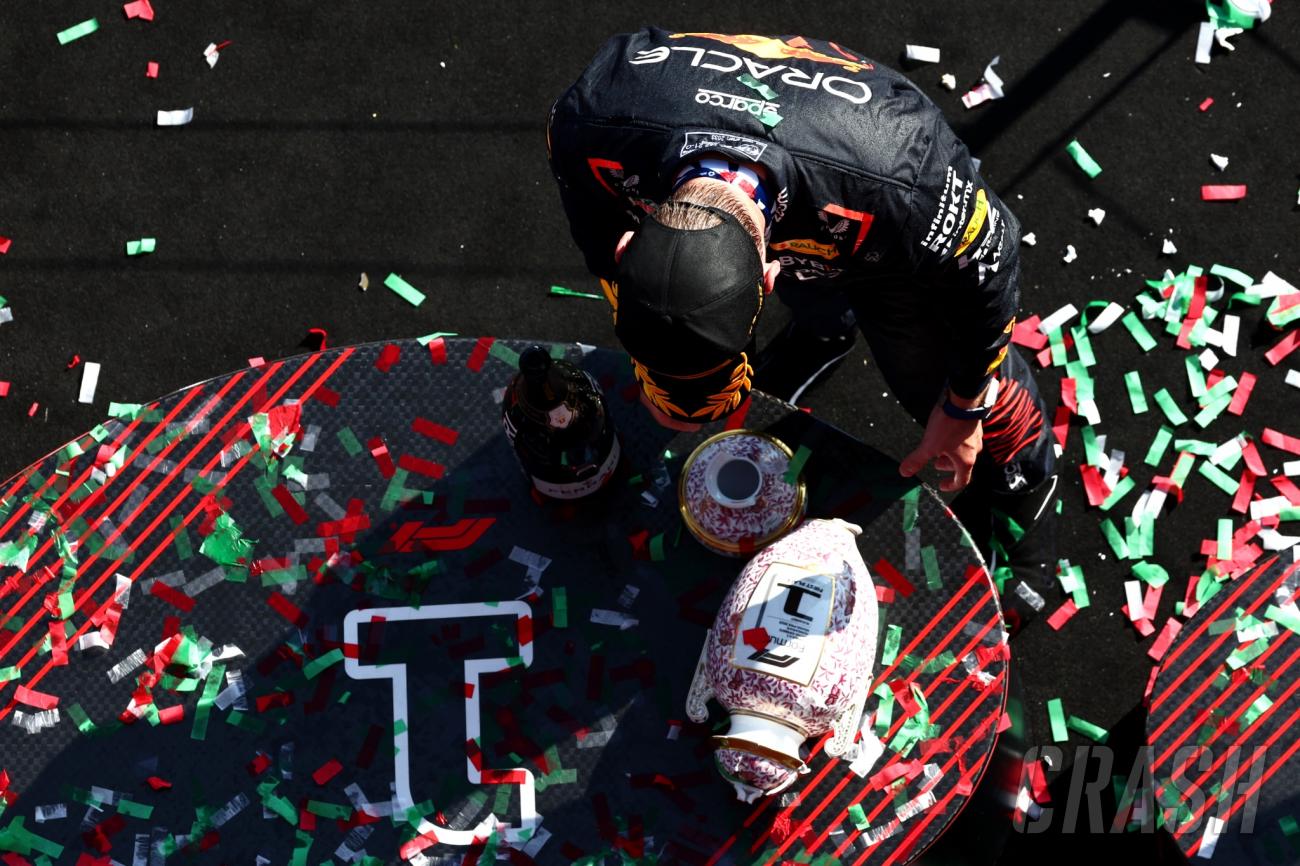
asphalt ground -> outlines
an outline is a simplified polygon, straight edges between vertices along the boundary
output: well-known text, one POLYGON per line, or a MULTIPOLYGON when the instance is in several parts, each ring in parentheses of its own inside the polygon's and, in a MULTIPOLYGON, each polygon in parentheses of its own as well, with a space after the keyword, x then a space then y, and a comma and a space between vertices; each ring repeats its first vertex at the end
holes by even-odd
MULTIPOLYGON (((102 420, 109 401, 142 402, 262 358, 286 357, 312 346, 309 329, 322 328, 331 346, 442 332, 616 345, 603 302, 548 296, 550 285, 599 292, 571 243, 546 163, 543 133, 547 109, 608 35, 651 24, 680 30, 800 34, 834 40, 906 72, 942 107, 982 164, 982 173, 1038 241, 1022 250, 1022 318, 1101 299, 1132 307, 1145 279, 1217 263, 1300 283, 1295 132, 1300 14, 1281 0, 1267 24, 1234 38, 1235 52, 1216 47, 1210 66, 1192 62, 1204 6, 1191 2, 789 2, 769 3, 372 3, 155 4, 155 21, 126 20, 119 3, 53 0, 5 7, 0 20, 0 234, 13 242, 0 261, 0 289, 14 317, 0 326, 0 380, 12 383, 0 406, 0 475, 9 476, 102 420), (970 111, 959 102, 995 55, 1007 95, 970 111), (94 404, 78 404, 79 359, 103 364, 94 404), (396 271, 429 296, 417 309, 382 287, 396 271), (1245 183, 1248 196, 1235 202, 1202 202, 1200 186, 1245 183), (915 65, 901 58, 907 42, 942 48, 942 63, 915 65), (1065 151, 1076 138, 1105 170, 1089 179, 1065 151), (194 122, 176 129, 155 126, 157 110, 191 108, 194 122), (92 16, 100 30, 63 46, 54 34, 92 16), (128 258, 124 243, 156 237, 155 253, 128 258), (228 40, 211 69, 203 48, 228 40), (939 85, 944 71, 957 77, 955 93, 939 85), (1211 152, 1230 158, 1222 172, 1210 162, 1211 152), (1092 207, 1107 211, 1100 226, 1087 217, 1092 207)), ((1060 697, 1069 713, 1112 730, 1121 752, 1138 740, 1152 638, 1140 639, 1120 611, 1130 568, 1110 551, 1080 482, 1082 420, 1075 418, 1064 457, 1060 554, 1085 570, 1092 603, 1057 632, 1038 620, 1016 639, 1015 654, 1033 724, 1046 742, 1046 699, 1060 697)), ((1139 491, 1172 468, 1172 451, 1157 468, 1141 462, 1162 421, 1159 408, 1135 416, 1124 389, 1124 373, 1139 370, 1148 397, 1165 386, 1190 416, 1194 410, 1181 350, 1152 324, 1160 345, 1145 354, 1119 324, 1095 337, 1097 402, 1107 451, 1123 450, 1139 491)), ((1292 357, 1274 367, 1263 354, 1280 337, 1256 308, 1233 305, 1243 327, 1236 357, 1218 351, 1221 370, 1259 377, 1243 415, 1179 427, 1177 436, 1217 442, 1270 428, 1297 435, 1297 392, 1284 381, 1292 357)), ((817 416, 900 458, 920 432, 891 399, 861 344, 840 371, 805 402, 817 416)), ((1206 568, 1199 547, 1231 512, 1230 497, 1194 471, 1181 502, 1158 518, 1154 557, 1172 576, 1154 623, 1163 625, 1190 576, 1206 568)), ((1055 833, 1014 838, 1006 862, 1061 850, 1055 833)), ((1087 841, 1098 852, 1150 853, 1154 838, 1126 835, 1087 841)), ((1270 473, 1297 455, 1261 446, 1270 473)), ((1055 398, 1062 368, 1042 369, 1039 385, 1055 398)), ((761 322, 765 336, 781 326, 780 311, 761 322)), ((1130 511, 1136 491, 1111 516, 1130 511)))

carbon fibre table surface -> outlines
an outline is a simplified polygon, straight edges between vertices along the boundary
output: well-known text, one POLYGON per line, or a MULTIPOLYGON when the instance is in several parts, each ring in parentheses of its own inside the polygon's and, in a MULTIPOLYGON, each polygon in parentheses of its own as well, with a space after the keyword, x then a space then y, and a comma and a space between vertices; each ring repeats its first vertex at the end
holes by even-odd
POLYGON ((1293 864, 1300 861, 1300 759, 1296 723, 1300 708, 1300 643, 1294 632, 1300 628, 1294 605, 1300 582, 1300 565, 1285 557, 1272 559, 1218 589, 1182 628, 1164 658, 1152 690, 1147 730, 1156 806, 1179 849, 1190 861, 1235 864, 1293 864))
POLYGON ((962 528, 932 491, 898 476, 895 462, 789 406, 757 393, 740 421, 805 449, 810 516, 849 518, 865 527, 858 543, 878 585, 882 631, 897 626, 897 653, 878 672, 867 718, 889 749, 860 775, 811 744, 810 772, 788 793, 753 806, 738 803, 712 767, 708 736, 726 722, 716 705, 708 724, 685 722, 684 700, 705 631, 742 563, 710 553, 683 533, 673 491, 684 457, 720 424, 686 435, 659 428, 641 408, 626 355, 552 346, 593 373, 606 393, 625 450, 624 467, 610 495, 592 507, 561 509, 536 505, 499 426, 499 399, 524 342, 438 339, 341 348, 270 363, 197 384, 146 406, 118 408, 118 416, 6 482, 0 494, 0 787, 8 804, 0 818, 0 847, 18 862, 159 864, 171 857, 194 863, 472 863, 498 855, 515 863, 909 863, 939 836, 965 804, 988 764, 1006 705, 1008 660, 997 594, 962 528), (519 828, 534 809, 541 828, 505 844, 519 830, 488 833, 495 820, 519 828), (616 613, 626 627, 592 622, 594 609, 616 613))

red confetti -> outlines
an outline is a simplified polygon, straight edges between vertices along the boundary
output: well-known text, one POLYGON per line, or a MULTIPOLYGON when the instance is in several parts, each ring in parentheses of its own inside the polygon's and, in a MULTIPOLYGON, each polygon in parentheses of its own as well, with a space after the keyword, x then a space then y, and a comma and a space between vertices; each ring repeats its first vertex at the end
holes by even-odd
POLYGON ((159 581, 154 581, 150 589, 150 594, 162 600, 185 613, 191 612, 195 605, 195 599, 159 581))
POLYGON ((1233 511, 1244 514, 1248 511, 1248 507, 1253 496, 1257 475, 1249 469, 1245 469, 1242 475, 1239 487, 1231 505, 1233 511))
POLYGON ((484 337, 479 338, 467 362, 467 367, 476 372, 481 371, 484 364, 495 341, 494 337, 484 337))
POLYGON ((399 458, 398 465, 401 469, 436 479, 441 479, 445 472, 445 468, 442 464, 408 454, 404 454, 399 458))
POLYGON ((342 771, 343 767, 341 763, 337 760, 333 758, 316 770, 312 775, 313 781, 318 785, 325 785, 342 771))
POLYGON ((1060 381, 1061 400, 1061 404, 1072 413, 1078 414, 1077 401, 1077 383, 1075 379, 1066 377, 1060 381))
POLYGON ((770 636, 764 627, 758 627, 756 628, 747 629, 742 632, 743 642, 747 645, 752 647, 760 652, 766 649, 770 642, 770 636))
POLYGON ((1098 469, 1090 464, 1082 464, 1080 469, 1090 506, 1099 506, 1104 503, 1110 492, 1103 480, 1098 469))
POLYGON ((1292 330, 1285 335, 1272 347, 1264 354, 1269 363, 1275 366, 1294 351, 1300 344, 1300 330, 1292 330))
POLYGON ((367 446, 378 467, 381 474, 385 479, 391 479, 395 473, 395 467, 386 445, 381 437, 376 436, 367 441, 367 446))
POLYGON ((1163 658, 1181 628, 1181 624, 1171 616, 1166 622, 1159 635, 1148 652, 1149 657, 1158 662, 1163 658))
POLYGON ((17 685, 14 698, 17 702, 41 710, 48 710, 53 709, 59 704, 59 698, 56 696, 31 690, 24 686, 17 685))
POLYGON ((28 413, 28 417, 33 417, 37 412, 39 408, 39 403, 35 402, 29 407, 28 413))
POLYGON ((160 710, 158 716, 160 723, 166 725, 177 724, 184 721, 185 715, 184 705, 177 705, 160 710))
POLYGON ((0 235, 0 254, 7 254, 10 248, 12 241, 11 239, 0 235))
POLYGON ((156 776, 151 776, 146 779, 146 782, 154 792, 172 789, 173 786, 171 782, 160 777, 156 776))
POLYGON ((724 430, 735 430, 743 428, 751 403, 751 399, 747 396, 742 404, 726 418, 724 425, 724 430))
POLYGON ((446 346, 443 337, 436 337, 428 343, 428 347, 432 363, 438 365, 442 365, 446 363, 446 346))
POLYGON ((1200 112, 1204 112, 1208 110, 1214 102, 1214 100, 1212 97, 1208 97, 1200 103, 1199 108, 1200 112))
POLYGON ((273 592, 267 599, 268 605, 279 614, 299 628, 305 627, 308 622, 307 616, 294 604, 278 592, 273 592))
POLYGON ((295 524, 301 525, 309 519, 308 515, 302 507, 282 483, 271 489, 272 495, 295 524))
POLYGON ((1030 318, 1016 323, 1014 327, 1011 340, 1014 344, 1026 347, 1036 352, 1048 346, 1049 341, 1046 335, 1042 334, 1039 327, 1041 321, 1039 315, 1035 315, 1030 318))
POLYGON ((0 398, 7 397, 10 391, 11 383, 7 381, 0 381, 0 398))
POLYGON ((1206 201, 1222 201, 1239 200, 1246 196, 1247 188, 1245 184, 1237 185, 1202 185, 1201 190, 1201 198, 1206 201))
POLYGON ((1276 448, 1300 455, 1300 440, 1290 436, 1281 433, 1271 428, 1265 428, 1262 434, 1262 441, 1266 444, 1276 448))
POLYGON ((66 365, 66 369, 72 369, 81 363, 81 359, 78 354, 74 354, 71 359, 66 365))
POLYGON ((1048 617, 1047 622, 1050 627, 1059 631, 1063 625, 1077 613, 1078 609, 1073 599, 1069 598, 1048 617))
POLYGON ((401 351, 398 345, 390 343, 384 346, 374 364, 375 368, 384 373, 388 373, 391 368, 400 358, 401 351))
POLYGON ((308 336, 306 341, 312 351, 324 351, 327 347, 328 335, 326 329, 313 327, 308 329, 308 336))
POLYGON ((1269 477, 1269 480, 1272 484, 1281 494, 1285 496, 1292 505, 1300 505, 1300 490, 1287 476, 1277 475, 1269 477))
POLYGON ((1053 433, 1059 445, 1064 449, 1068 437, 1069 429, 1070 410, 1064 406, 1058 406, 1056 409, 1053 422, 1053 433))
POLYGON ((149 78, 154 79, 158 78, 159 70, 159 63, 152 61, 148 61, 146 68, 146 77, 149 78))
POLYGON ((458 432, 452 429, 433 422, 421 417, 416 417, 412 423, 412 428, 415 432, 447 445, 454 445, 458 438, 458 432))
POLYGON ((899 594, 906 598, 911 596, 915 590, 914 586, 893 566, 886 559, 882 558, 875 563, 874 568, 899 594))
POLYGON ((1227 411, 1231 414, 1241 416, 1257 380, 1256 376, 1248 372, 1243 372, 1227 411))
POLYGON ((154 20, 154 11, 149 0, 135 0, 124 5, 124 10, 125 14, 128 19, 139 18, 146 21, 150 21, 154 20))

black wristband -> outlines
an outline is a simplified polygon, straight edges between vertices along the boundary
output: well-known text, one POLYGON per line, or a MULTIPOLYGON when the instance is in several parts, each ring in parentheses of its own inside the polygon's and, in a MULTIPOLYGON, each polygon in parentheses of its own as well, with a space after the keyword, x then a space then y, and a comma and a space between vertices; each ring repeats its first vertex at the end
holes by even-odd
POLYGON ((978 406, 968 409, 960 407, 953 403, 946 394, 942 404, 943 412, 951 418, 962 420, 983 420, 988 414, 991 407, 987 406, 978 406))

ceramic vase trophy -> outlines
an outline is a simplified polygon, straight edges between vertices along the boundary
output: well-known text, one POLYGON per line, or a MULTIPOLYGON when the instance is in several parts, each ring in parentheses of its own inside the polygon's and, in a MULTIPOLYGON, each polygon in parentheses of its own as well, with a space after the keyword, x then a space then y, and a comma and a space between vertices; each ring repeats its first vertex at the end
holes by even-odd
POLYGON ((834 731, 824 750, 831 756, 844 755, 853 742, 870 688, 876 650, 878 610, 875 588, 855 542, 861 528, 840 520, 811 520, 753 557, 733 584, 706 639, 687 700, 687 716, 698 723, 708 719, 707 700, 714 697, 731 715, 728 733, 714 737, 716 766, 745 803, 787 789, 807 768, 799 753, 804 740, 834 731))
POLYGON ((587 373, 565 360, 554 360, 543 346, 531 346, 520 355, 519 370, 502 399, 503 427, 521 465, 537 492, 547 499, 569 501, 585 498, 601 490, 613 476, 620 460, 620 446, 597 382, 587 373))

